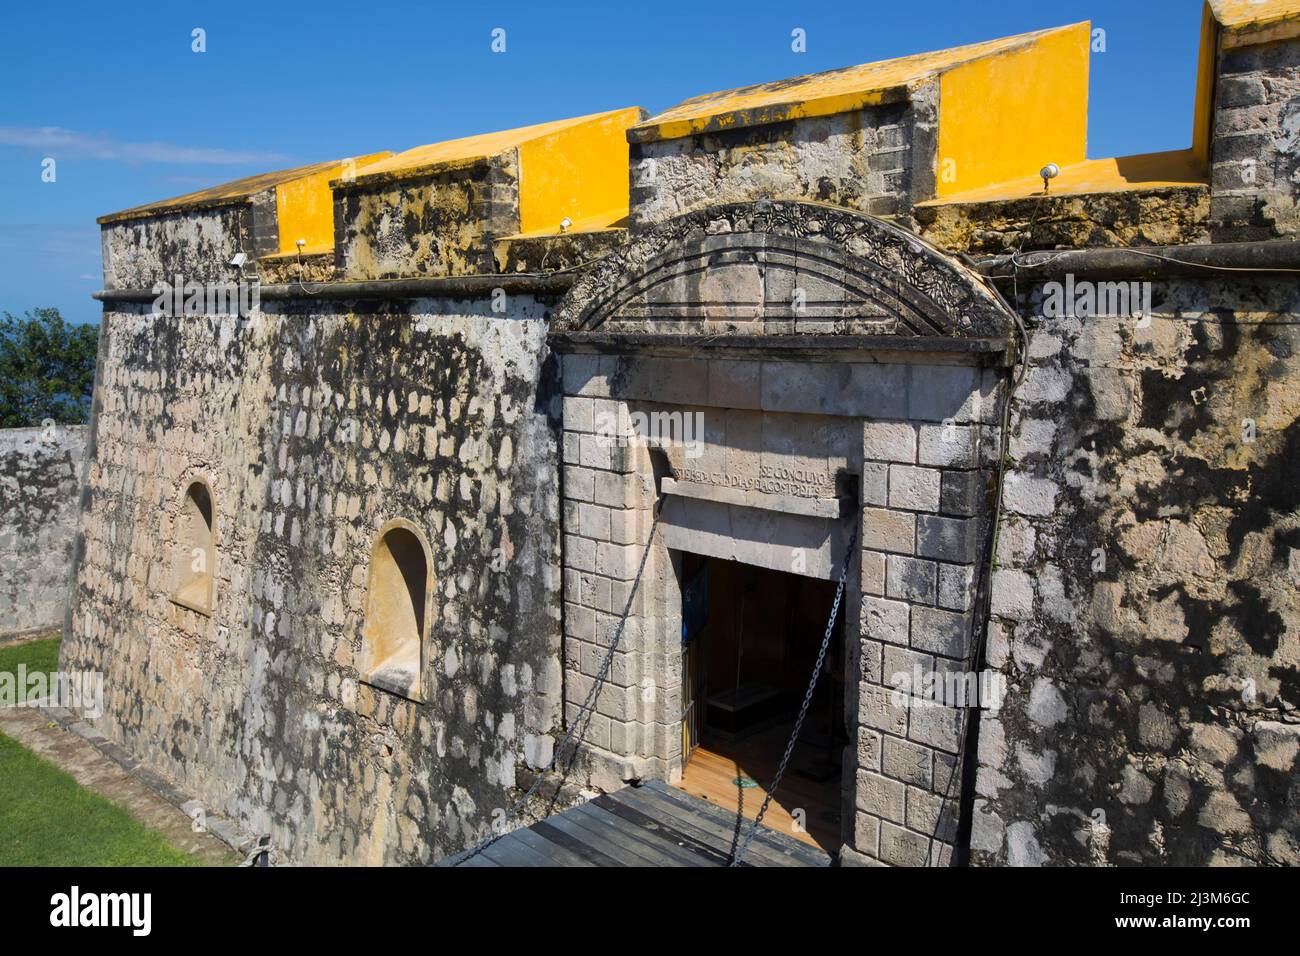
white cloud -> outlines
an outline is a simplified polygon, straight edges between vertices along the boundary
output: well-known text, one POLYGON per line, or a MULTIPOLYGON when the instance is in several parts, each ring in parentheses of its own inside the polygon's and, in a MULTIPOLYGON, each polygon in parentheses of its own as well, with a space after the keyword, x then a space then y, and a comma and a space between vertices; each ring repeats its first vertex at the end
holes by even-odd
POLYGON ((291 157, 269 152, 175 145, 162 142, 127 142, 98 134, 78 132, 57 127, 0 127, 0 144, 38 149, 57 159, 88 159, 118 161, 127 163, 204 164, 229 165, 286 163, 291 157))

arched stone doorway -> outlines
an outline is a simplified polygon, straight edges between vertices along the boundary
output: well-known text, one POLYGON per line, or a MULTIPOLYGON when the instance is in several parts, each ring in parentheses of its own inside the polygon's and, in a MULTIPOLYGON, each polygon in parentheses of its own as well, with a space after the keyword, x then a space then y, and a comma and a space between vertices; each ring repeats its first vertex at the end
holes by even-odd
MULTIPOLYGON (((840 836, 845 860, 921 864, 951 861, 956 833, 967 708, 923 705, 898 693, 900 674, 963 679, 972 668, 977 592, 995 455, 993 443, 1013 320, 996 295, 968 270, 903 230, 857 213, 813 204, 762 201, 707 209, 657 226, 586 270, 553 315, 550 343, 562 355, 566 717, 586 695, 623 610, 662 495, 664 511, 607 685, 600 692, 585 751, 592 781, 607 788, 638 777, 678 778, 691 741, 682 716, 693 705, 689 638, 695 606, 683 610, 682 595, 703 561, 785 575, 791 594, 803 593, 797 580, 834 582, 849 562, 835 693, 843 696, 830 727, 842 724, 840 836), (846 550, 856 517, 857 547, 846 550)), ((737 679, 731 703, 749 699, 737 679)), ((753 629, 741 610, 737 633, 753 629)))

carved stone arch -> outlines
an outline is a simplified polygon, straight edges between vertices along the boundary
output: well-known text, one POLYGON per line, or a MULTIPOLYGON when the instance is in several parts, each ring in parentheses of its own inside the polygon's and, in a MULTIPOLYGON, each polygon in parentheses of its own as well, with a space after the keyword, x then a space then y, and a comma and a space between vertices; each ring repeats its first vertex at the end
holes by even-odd
POLYGON ((550 330, 557 334, 799 335, 803 334, 914 338, 937 337, 1007 340, 1012 324, 1011 315, 979 276, 909 232, 858 212, 810 203, 761 201, 754 203, 720 205, 684 215, 634 236, 628 244, 584 270, 556 311, 550 330))
MULTIPOLYGON (((1004 389, 997 366, 1007 360, 1016 318, 977 274, 903 229, 851 211, 808 203, 763 201, 710 207, 635 233, 617 251, 585 267, 551 317, 551 339, 562 363, 565 506, 562 512, 564 578, 584 585, 565 597, 563 622, 566 711, 581 704, 591 679, 582 667, 623 602, 609 596, 638 590, 622 647, 641 692, 618 697, 604 733, 583 742, 584 765, 594 785, 613 789, 632 777, 674 779, 685 771, 702 726, 692 718, 710 706, 679 647, 687 619, 688 575, 714 561, 760 569, 774 595, 794 577, 846 583, 840 642, 844 661, 854 660, 860 636, 930 649, 935 675, 963 666, 977 621, 995 423, 1004 389)), ((842 818, 842 859, 916 865, 953 858, 961 801, 939 772, 921 779, 908 768, 869 764, 849 745, 836 794, 825 805, 851 808, 842 818), (936 809, 933 819, 901 819, 894 804, 902 792, 936 809)), ((897 744, 929 767, 950 767, 963 746, 954 710, 910 713, 879 667, 843 667, 844 731, 852 742, 867 728, 887 749, 897 744)), ((719 588, 708 600, 733 609, 717 619, 745 622, 736 591, 719 588)))

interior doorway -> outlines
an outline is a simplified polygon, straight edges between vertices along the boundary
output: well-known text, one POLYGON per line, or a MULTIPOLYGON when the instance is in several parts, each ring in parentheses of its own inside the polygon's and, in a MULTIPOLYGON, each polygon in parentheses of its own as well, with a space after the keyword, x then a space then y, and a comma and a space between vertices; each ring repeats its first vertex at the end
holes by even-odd
MULTIPOLYGON (((682 598, 683 774, 679 788, 753 820, 777 770, 810 678, 834 599, 836 583, 683 552, 680 564, 682 598)), ((847 739, 844 729, 844 611, 840 609, 816 691, 786 772, 763 823, 832 853, 841 846, 841 754, 847 739)))

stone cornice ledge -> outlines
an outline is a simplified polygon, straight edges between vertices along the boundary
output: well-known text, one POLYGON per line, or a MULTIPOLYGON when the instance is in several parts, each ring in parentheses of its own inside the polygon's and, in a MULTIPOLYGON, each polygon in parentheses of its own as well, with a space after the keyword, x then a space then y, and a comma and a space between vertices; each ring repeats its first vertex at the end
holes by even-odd
POLYGON ((944 363, 969 363, 972 357, 996 364, 1008 360, 1010 340, 1002 338, 971 338, 951 336, 919 336, 806 334, 766 335, 723 333, 708 335, 564 331, 550 333, 548 342, 558 353, 579 352, 617 354, 634 350, 639 353, 679 357, 699 357, 704 350, 712 357, 763 357, 776 360, 805 359, 842 362, 851 360, 882 361, 892 357, 905 361, 915 361, 918 354, 929 355, 944 363))

